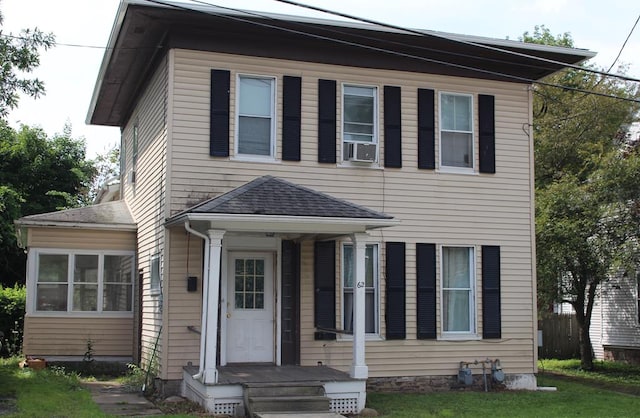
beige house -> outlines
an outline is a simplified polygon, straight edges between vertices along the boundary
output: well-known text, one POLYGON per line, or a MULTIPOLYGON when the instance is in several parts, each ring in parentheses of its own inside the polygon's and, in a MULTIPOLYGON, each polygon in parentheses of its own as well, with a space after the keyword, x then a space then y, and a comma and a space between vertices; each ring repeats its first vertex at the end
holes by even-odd
MULTIPOLYGON (((532 81, 595 55, 588 51, 466 36, 200 6, 128 0, 121 3, 98 77, 87 122, 122 128, 120 193, 102 193, 118 200, 69 211, 25 217, 18 222, 30 255, 24 354, 48 357, 82 356, 90 339, 95 355, 151 364, 165 392, 180 392, 217 412, 236 413, 252 406, 248 392, 252 384, 308 380, 319 382, 331 410, 347 414, 363 409, 367 388, 458 384, 459 363, 498 359, 509 387, 534 388, 537 361, 533 202, 532 81)), ((470 366, 474 375, 481 373, 480 366, 470 366)))

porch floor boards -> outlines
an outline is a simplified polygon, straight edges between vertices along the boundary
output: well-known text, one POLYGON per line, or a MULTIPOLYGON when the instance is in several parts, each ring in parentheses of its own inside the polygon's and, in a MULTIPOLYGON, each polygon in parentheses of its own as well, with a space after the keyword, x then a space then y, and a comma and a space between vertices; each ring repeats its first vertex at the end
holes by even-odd
MULTIPOLYGON (((354 380, 347 373, 325 366, 278 366, 270 364, 237 364, 218 367, 218 384, 232 384, 271 383, 316 382, 344 382, 354 380)), ((198 370, 196 366, 185 367, 190 373, 195 374, 198 370)))

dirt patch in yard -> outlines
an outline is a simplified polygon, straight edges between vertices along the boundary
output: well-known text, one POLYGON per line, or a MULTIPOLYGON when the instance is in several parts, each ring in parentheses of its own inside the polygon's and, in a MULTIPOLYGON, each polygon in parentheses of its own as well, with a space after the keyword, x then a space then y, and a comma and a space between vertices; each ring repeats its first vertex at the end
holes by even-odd
POLYGON ((546 371, 544 373, 540 373, 540 375, 555 379, 578 383, 598 389, 600 389, 636 396, 640 396, 640 387, 609 382, 595 381, 591 379, 576 376, 572 376, 546 371))
POLYGON ((17 412, 16 400, 15 396, 9 396, 5 395, 0 397, 0 416, 12 414, 17 412))

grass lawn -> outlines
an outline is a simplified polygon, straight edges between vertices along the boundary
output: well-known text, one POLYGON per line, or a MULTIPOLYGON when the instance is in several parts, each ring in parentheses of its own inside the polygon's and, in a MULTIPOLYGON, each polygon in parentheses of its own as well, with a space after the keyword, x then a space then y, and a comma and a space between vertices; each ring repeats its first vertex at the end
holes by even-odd
POLYGON ((72 374, 65 373, 58 369, 47 369, 40 371, 34 371, 28 368, 22 369, 18 367, 18 359, 13 358, 9 359, 0 359, 0 399, 3 399, 0 408, 9 413, 6 417, 94 417, 99 418, 105 416, 91 398, 89 392, 81 388, 79 376, 72 374), (11 400, 15 398, 15 403, 11 400))
POLYGON ((580 371, 578 360, 559 361, 555 360, 544 360, 539 368, 538 385, 558 387, 556 392, 481 392, 418 394, 368 394, 368 406, 375 409, 384 417, 405 418, 434 417, 636 417, 640 415, 640 397, 628 394, 640 395, 640 368, 609 362, 596 362, 596 370, 592 372, 580 371))
MULTIPOLYGON (((458 392, 423 394, 368 394, 368 406, 377 410, 382 417, 414 418, 425 417, 633 417, 640 415, 640 397, 628 393, 640 394, 640 369, 613 363, 596 362, 596 372, 584 372, 579 370, 579 362, 544 360, 540 366, 539 386, 554 386, 559 389, 555 392, 458 392)), ((64 373, 59 368, 40 371, 19 368, 17 359, 0 360, 0 417, 107 417, 92 400, 89 392, 81 387, 81 378, 75 374, 64 373)), ((174 417, 187 417, 191 415, 170 415, 174 417)))

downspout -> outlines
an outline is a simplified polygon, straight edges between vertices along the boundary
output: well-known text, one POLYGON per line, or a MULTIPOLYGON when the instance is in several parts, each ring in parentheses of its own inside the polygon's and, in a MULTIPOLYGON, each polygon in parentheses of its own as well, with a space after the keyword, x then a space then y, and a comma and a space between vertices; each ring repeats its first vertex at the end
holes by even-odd
POLYGON ((203 239, 205 243, 204 265, 206 266, 203 270, 203 291, 202 311, 200 340, 200 360, 198 373, 192 377, 197 380, 201 379, 205 370, 206 334, 208 311, 208 298, 209 272, 209 237, 205 234, 203 234, 191 228, 188 219, 185 223, 185 230, 203 239))

